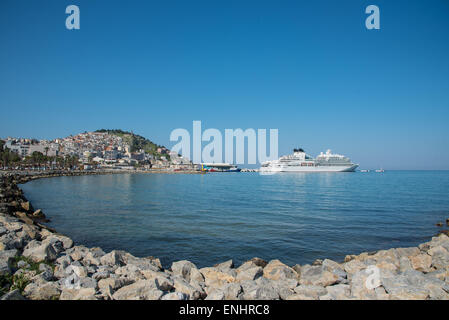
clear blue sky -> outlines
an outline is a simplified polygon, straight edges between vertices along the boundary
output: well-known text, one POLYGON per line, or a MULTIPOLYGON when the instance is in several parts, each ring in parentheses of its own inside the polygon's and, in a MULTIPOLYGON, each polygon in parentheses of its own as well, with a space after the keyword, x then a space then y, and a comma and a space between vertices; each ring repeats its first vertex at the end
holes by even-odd
POLYGON ((449 0, 415 1, 381 0, 307 1, 209 1, 141 1, 65 0, 43 1, 0 0, 0 137, 15 136, 51 139, 101 128, 119 128, 133 131, 169 147, 169 133, 176 128, 191 129, 193 120, 201 120, 204 128, 279 128, 280 155, 288 153, 295 147, 302 147, 313 156, 328 148, 349 156, 363 167, 383 167, 389 169, 449 169, 449 0), (65 28, 65 7, 71 4, 79 5, 81 12, 81 30, 70 31, 65 28), (381 30, 366 30, 365 25, 365 7, 370 4, 378 5, 381 12, 381 30))

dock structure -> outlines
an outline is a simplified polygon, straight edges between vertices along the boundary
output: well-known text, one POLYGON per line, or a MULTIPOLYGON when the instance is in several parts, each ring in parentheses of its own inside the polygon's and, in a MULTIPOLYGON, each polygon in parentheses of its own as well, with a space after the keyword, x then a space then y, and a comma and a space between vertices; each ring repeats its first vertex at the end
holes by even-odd
POLYGON ((201 171, 216 172, 237 172, 241 170, 239 169, 238 169, 236 165, 227 163, 201 163, 200 166, 201 171))

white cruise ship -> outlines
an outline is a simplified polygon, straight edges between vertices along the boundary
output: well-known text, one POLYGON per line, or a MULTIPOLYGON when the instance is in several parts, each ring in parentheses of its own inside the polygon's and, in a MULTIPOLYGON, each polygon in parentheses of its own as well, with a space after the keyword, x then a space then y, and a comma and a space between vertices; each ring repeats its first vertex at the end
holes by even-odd
POLYGON ((352 163, 350 159, 342 155, 336 154, 332 154, 330 149, 325 153, 321 152, 321 154, 315 158, 313 158, 305 153, 303 149, 294 149, 294 154, 283 156, 277 160, 268 161, 263 163, 262 164, 259 172, 353 172, 359 165, 352 163))

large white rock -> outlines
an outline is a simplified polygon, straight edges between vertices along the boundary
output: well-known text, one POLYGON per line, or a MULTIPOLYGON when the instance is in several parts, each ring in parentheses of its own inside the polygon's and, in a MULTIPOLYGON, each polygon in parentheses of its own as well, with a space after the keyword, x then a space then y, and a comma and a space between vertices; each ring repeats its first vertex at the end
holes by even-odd
POLYGON ((254 280, 263 275, 263 268, 262 268, 258 266, 253 266, 255 267, 250 267, 252 268, 238 270, 237 276, 236 279, 238 281, 250 280, 254 280))
POLYGON ((65 289, 64 288, 60 296, 60 300, 97 300, 95 293, 96 293, 94 288, 69 289, 65 289))
POLYGON ((301 267, 301 276, 299 281, 301 285, 308 285, 321 286, 325 287, 334 284, 338 282, 340 278, 339 276, 329 271, 323 266, 315 266, 305 265, 301 267))
POLYGON ((281 261, 277 260, 272 260, 264 267, 263 272, 263 276, 268 279, 274 280, 293 279, 298 279, 298 275, 297 272, 288 266, 282 263, 281 261))
POLYGON ((227 273, 223 272, 220 271, 213 267, 207 267, 199 270, 203 275, 205 279, 205 283, 207 287, 221 287, 229 283, 235 282, 235 277, 227 273))
POLYGON ((192 269, 193 270, 197 269, 196 265, 191 262, 186 260, 182 260, 182 261, 173 262, 171 268, 172 271, 174 275, 176 275, 180 276, 186 280, 188 282, 190 282, 192 269))
POLYGON ((163 292, 157 288, 155 281, 149 280, 140 280, 132 284, 125 286, 116 291, 112 296, 114 300, 156 300, 162 298, 163 292))
MULTIPOLYGON (((179 276, 175 276, 174 275, 172 284, 173 283, 172 287, 174 287, 176 291, 176 292, 180 292, 185 294, 188 298, 189 299, 193 300, 197 300, 206 296, 205 292, 201 291, 194 287, 183 278, 179 276)), ((168 291, 170 290, 166 290, 164 291, 168 291)))
POLYGON ((57 252, 54 248, 53 243, 46 241, 40 242, 36 240, 32 240, 25 248, 22 255, 31 259, 35 262, 46 261, 52 261, 56 260, 57 256, 57 252))
POLYGON ((32 282, 25 287, 24 291, 24 295, 28 298, 32 300, 47 300, 58 299, 60 295, 60 290, 56 282, 50 282, 40 283, 32 282))

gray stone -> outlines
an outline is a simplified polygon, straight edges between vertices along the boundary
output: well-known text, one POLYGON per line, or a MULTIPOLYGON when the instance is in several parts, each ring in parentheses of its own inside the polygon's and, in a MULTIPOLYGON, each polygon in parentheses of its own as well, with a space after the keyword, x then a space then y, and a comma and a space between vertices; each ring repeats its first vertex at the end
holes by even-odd
POLYGON ((327 291, 327 294, 319 297, 320 300, 345 300, 350 298, 351 293, 350 286, 345 284, 337 284, 330 286, 326 287, 327 291))
MULTIPOLYGON (((173 281, 168 274, 163 272, 150 270, 142 270, 141 273, 145 279, 150 280, 154 280, 157 286, 160 290, 166 291, 170 291, 172 290, 174 285, 173 281)), ((183 278, 179 276, 174 276, 179 278, 184 279, 183 278)))
POLYGON ((13 249, 11 250, 4 250, 0 251, 0 275, 4 275, 9 274, 11 273, 11 269, 14 258, 17 254, 17 250, 13 249))
POLYGON ((122 287, 126 286, 133 283, 132 280, 125 278, 109 278, 105 279, 101 279, 98 283, 98 286, 101 291, 106 291, 106 289, 109 289, 111 293, 112 293, 121 288, 122 287))
POLYGON ((321 286, 311 285, 301 285, 293 289, 295 293, 305 297, 310 297, 310 298, 315 300, 319 299, 319 297, 327 294, 327 289, 321 286))
POLYGON ((134 265, 127 265, 120 267, 115 270, 115 274, 117 275, 126 277, 131 279, 135 281, 142 279, 144 279, 144 277, 142 273, 138 267, 134 265))
MULTIPOLYGON (((373 271, 369 269, 363 269, 353 274, 350 283, 351 290, 351 294, 357 299, 364 300, 377 300, 377 295, 375 289, 382 284, 380 280, 376 278, 373 271)), ((392 272, 388 270, 387 274, 394 276, 392 272)))
POLYGON ((206 296, 205 292, 203 290, 202 292, 188 283, 185 279, 180 276, 174 276, 170 287, 164 289, 166 290, 163 291, 168 291, 172 288, 174 287, 176 291, 176 292, 180 292, 186 294, 187 298, 193 300, 197 300, 206 296))
POLYGON ((13 222, 5 223, 4 226, 9 232, 17 232, 21 231, 23 227, 23 223, 16 221, 17 222, 13 222))
POLYGON ((6 235, 5 234, 9 231, 5 228, 0 226, 0 236, 6 235))
POLYGON ((97 266, 101 265, 101 260, 100 262, 101 255, 100 257, 96 257, 95 254, 89 251, 90 252, 87 252, 83 259, 83 262, 89 265, 93 265, 97 266))
POLYGON ((61 235, 56 234, 52 234, 52 235, 47 237, 44 241, 48 241, 51 243, 56 244, 56 246, 60 248, 59 252, 69 249, 73 247, 73 240, 68 237, 61 235))
POLYGON ((94 248, 90 248, 89 251, 92 255, 92 256, 96 258, 100 258, 106 254, 100 247, 92 247, 94 248))
POLYGON ((218 270, 222 272, 224 272, 228 270, 229 269, 234 268, 234 264, 232 259, 230 260, 229 260, 219 264, 216 264, 214 267, 218 270))
POLYGON ((40 272, 44 272, 47 271, 52 273, 50 274, 53 274, 53 270, 52 269, 49 265, 44 263, 40 263, 39 266, 39 270, 40 272))
POLYGON ((26 300, 21 294, 19 289, 16 289, 7 293, 2 296, 1 296, 0 300, 26 300))
MULTIPOLYGON (((269 280, 265 278, 259 278, 255 281, 257 286, 251 287, 245 284, 243 298, 245 300, 277 300, 280 298, 278 290, 273 284, 273 281, 269 280), (249 290, 245 290, 245 288, 248 289, 249 290)), ((242 286, 243 288, 243 283, 242 286)))
POLYGON ((410 270, 402 273, 398 275, 392 274, 381 274, 381 282, 386 291, 390 296, 391 299, 398 300, 396 299, 405 300, 421 300, 429 298, 430 294, 429 290, 426 286, 424 275, 420 272, 415 270, 410 270))
POLYGON ((157 296, 161 295, 162 291, 158 289, 154 280, 140 280, 134 283, 123 287, 117 290, 112 296, 114 300, 154 300, 157 296))
POLYGON ((224 286, 222 290, 224 294, 224 299, 227 300, 239 300, 242 298, 243 290, 242 286, 240 284, 236 283, 229 283, 224 286))
POLYGON ((190 282, 191 276, 191 270, 193 269, 197 269, 197 268, 194 264, 189 261, 185 260, 174 262, 173 261, 171 268, 172 271, 174 275, 176 275, 180 276, 186 280, 188 282, 190 282))
POLYGON ((241 270, 238 271, 236 279, 237 281, 248 280, 254 280, 262 276, 263 274, 263 270, 262 268, 258 266, 255 266, 250 268, 241 270))
POLYGON ((296 294, 295 293, 293 289, 283 285, 278 284, 274 284, 275 287, 277 287, 277 289, 279 296, 281 300, 287 300, 289 296, 294 295, 292 294, 296 294))
MULTIPOLYGON (((157 277, 154 279, 156 286, 159 290, 168 291, 172 290, 174 287, 174 282, 173 280, 168 278, 169 277, 157 277)), ((192 296, 196 296, 194 293, 192 296)))
POLYGON ((223 291, 224 290, 217 289, 213 289, 207 296, 204 300, 225 300, 225 295, 223 291))
POLYGON ((226 284, 229 283, 235 282, 235 277, 227 273, 223 272, 220 271, 215 268, 211 267, 207 267, 199 270, 203 275, 205 279, 205 283, 207 287, 221 287, 226 284))
POLYGON ((98 271, 92 275, 92 278, 98 281, 104 279, 108 278, 110 275, 111 274, 109 270, 102 270, 98 271))
POLYGON ((267 285, 263 285, 249 292, 245 292, 243 296, 244 301, 245 300, 278 300, 280 297, 278 292, 273 286, 267 285))
POLYGON ((86 268, 89 276, 90 276, 96 273, 97 267, 96 265, 87 265, 86 268))
POLYGON ((428 254, 431 256, 432 266, 437 269, 443 269, 449 266, 449 251, 444 248, 444 247, 440 245, 432 248, 428 250, 428 254))
POLYGON ((188 298, 186 294, 179 292, 171 292, 173 293, 169 293, 163 296, 162 296, 161 300, 188 300, 188 298))
POLYGON ((293 266, 292 269, 296 271, 299 277, 300 277, 301 271, 301 265, 297 264, 293 266))
MULTIPOLYGON (((237 268, 236 269, 237 273, 239 273, 246 270, 258 267, 254 262, 250 260, 245 262, 237 268)), ((262 266, 261 268, 263 269, 262 266)))
POLYGON ((26 232, 27 236, 32 240, 41 240, 41 238, 40 234, 36 228, 32 226, 28 225, 23 225, 23 232, 26 232))
POLYGON ((271 283, 273 287, 277 289, 277 291, 280 297, 280 299, 285 300, 291 295, 295 294, 294 290, 297 286, 298 285, 298 281, 294 279, 286 279, 282 280, 275 280, 277 281, 272 280, 271 283))
POLYGON ((268 262, 262 259, 255 257, 250 260, 245 262, 240 266, 237 269, 238 272, 251 268, 258 267, 264 268, 268 263, 268 262))
POLYGON ((69 255, 63 255, 59 257, 58 257, 55 262, 60 265, 61 265, 63 269, 64 269, 71 264, 73 260, 72 259, 69 255))
POLYGON ((143 258, 138 258, 133 256, 129 254, 128 254, 124 256, 124 260, 127 265, 131 265, 136 267, 140 270, 146 270, 159 271, 160 269, 156 264, 154 260, 153 259, 143 258))
POLYGON ((301 276, 299 281, 301 285, 310 285, 321 286, 325 287, 334 284, 338 282, 340 278, 339 276, 331 272, 326 270, 323 266, 315 266, 305 265, 301 267, 301 276))
POLYGON ((197 269, 195 268, 191 268, 190 271, 190 283, 195 286, 199 286, 203 284, 205 281, 205 279, 201 272, 197 269))
POLYGON ((54 261, 57 257, 57 253, 54 248, 52 244, 48 242, 40 242, 36 240, 32 240, 25 248, 22 255, 31 259, 35 262, 46 261, 54 261))
POLYGON ((103 265, 118 266, 122 266, 126 264, 124 260, 124 257, 125 251, 114 250, 109 253, 102 256, 100 259, 101 264, 103 265))
POLYGON ((408 257, 404 256, 401 256, 399 259, 399 271, 403 272, 409 270, 413 270, 412 264, 411 263, 408 257))
POLYGON ((88 276, 88 272, 86 267, 82 265, 79 261, 75 261, 65 269, 65 273, 67 274, 71 274, 73 273, 77 275, 79 277, 86 277, 88 276))
POLYGON ((162 265, 159 258, 156 258, 151 256, 149 257, 144 258, 147 259, 155 266, 160 270, 163 270, 162 265))
POLYGON ((399 257, 404 257, 408 258, 411 256, 415 256, 419 254, 420 252, 419 248, 415 247, 410 247, 408 248, 396 248, 395 250, 397 253, 399 257))
POLYGON ((91 288, 84 288, 76 289, 66 288, 64 289, 63 289, 59 299, 62 300, 98 300, 96 296, 95 295, 95 289, 91 288))
POLYGON ((434 277, 442 281, 445 281, 447 275, 449 270, 442 269, 438 269, 440 270, 437 270, 427 273, 426 276, 433 277, 434 277))
POLYGON ((61 290, 58 287, 57 283, 53 282, 49 282, 36 284, 37 283, 32 282, 25 287, 24 291, 24 295, 28 298, 32 300, 51 300, 55 298, 59 298, 61 290))
POLYGON ((326 270, 334 274, 338 277, 338 279, 336 283, 343 283, 347 282, 347 274, 342 265, 341 265, 336 262, 329 259, 325 259, 322 263, 323 270, 326 270))
POLYGON ((11 232, 9 233, 4 235, 0 237, 0 243, 2 243, 4 248, 2 249, 5 250, 17 249, 21 250, 25 245, 24 239, 22 238, 18 238, 15 233, 11 232))
POLYGON ((317 300, 315 299, 310 296, 306 296, 301 294, 296 293, 294 294, 293 294, 287 297, 286 300, 317 300))
POLYGON ((353 259, 343 264, 344 268, 344 269, 348 276, 349 281, 350 280, 352 275, 353 274, 357 273, 359 271, 363 270, 367 268, 367 265, 362 262, 361 261, 356 259, 353 259))
POLYGON ((417 287, 427 290, 430 299, 445 299, 449 298, 447 294, 446 286, 447 284, 443 281, 435 277, 430 274, 424 274, 420 272, 414 270, 410 270, 401 274, 401 276, 405 277, 406 281, 411 285, 417 287))
POLYGON ((264 267, 263 272, 263 276, 268 279, 275 280, 294 279, 298 279, 298 275, 296 271, 284 264, 278 260, 272 260, 264 267))
POLYGON ((98 288, 98 284, 96 280, 92 278, 89 277, 79 278, 79 284, 81 288, 92 288, 96 290, 98 288))
MULTIPOLYGON (((259 284, 255 282, 257 281, 245 280, 239 283, 242 287, 244 292, 249 292, 254 290, 257 289, 258 285, 259 284)), ((206 288, 207 292, 209 293, 211 289, 210 288, 206 288)), ((216 288, 219 290, 221 290, 221 288, 216 288)))
POLYGON ((432 257, 425 253, 423 254, 419 254, 415 256, 413 256, 409 258, 412 266, 415 270, 423 272, 428 272, 432 271, 431 267, 432 261, 432 257))
POLYGON ((51 271, 51 267, 49 270, 45 270, 40 273, 39 276, 46 281, 52 281, 54 279, 54 275, 52 269, 51 271))
POLYGON ((86 256, 89 251, 89 249, 83 246, 76 246, 66 250, 66 254, 70 255, 71 259, 75 261, 81 261, 86 256))

